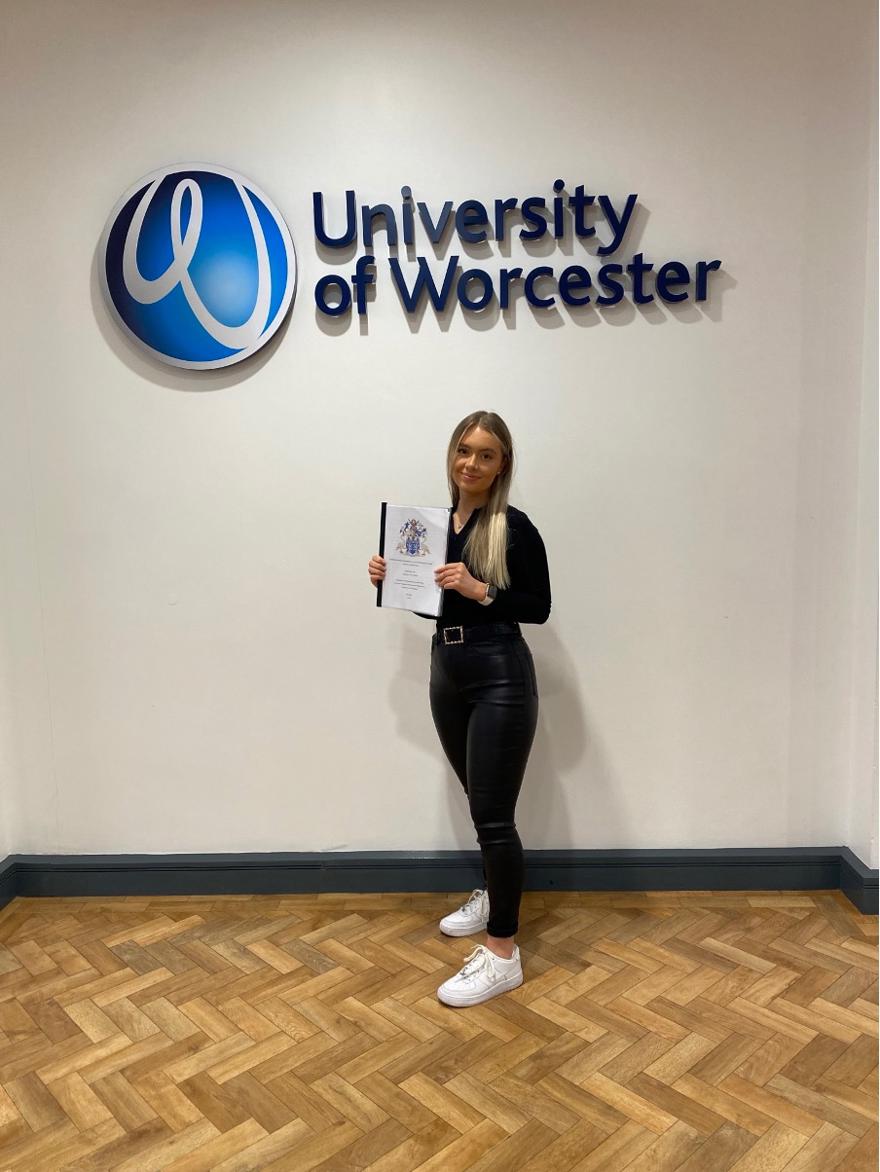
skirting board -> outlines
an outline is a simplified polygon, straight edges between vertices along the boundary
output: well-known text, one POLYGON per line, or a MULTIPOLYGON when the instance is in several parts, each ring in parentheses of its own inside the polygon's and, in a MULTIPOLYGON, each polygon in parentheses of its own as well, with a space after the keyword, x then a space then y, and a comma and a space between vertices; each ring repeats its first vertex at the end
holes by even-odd
MULTIPOLYGON (((0 864, 0 908, 16 896, 159 896, 163 895, 284 894, 327 892, 428 892, 467 891, 481 884, 480 852, 363 851, 358 852, 149 855, 11 855, 0 864)), ((862 914, 878 914, 878 874, 845 847, 811 848, 757 848, 606 850, 525 850, 526 890, 605 891, 841 890, 862 914)))

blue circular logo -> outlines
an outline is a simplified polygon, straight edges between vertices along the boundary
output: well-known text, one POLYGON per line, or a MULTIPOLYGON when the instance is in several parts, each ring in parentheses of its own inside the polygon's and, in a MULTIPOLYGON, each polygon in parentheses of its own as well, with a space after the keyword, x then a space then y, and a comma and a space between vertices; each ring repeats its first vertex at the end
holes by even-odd
POLYGON ((296 285, 296 257, 288 228, 273 202, 248 179, 226 168, 198 164, 162 168, 142 178, 122 196, 110 216, 102 238, 100 271, 109 308, 128 335, 159 359, 174 366, 201 369, 219 368, 237 363, 259 350, 278 329, 291 305, 296 285))

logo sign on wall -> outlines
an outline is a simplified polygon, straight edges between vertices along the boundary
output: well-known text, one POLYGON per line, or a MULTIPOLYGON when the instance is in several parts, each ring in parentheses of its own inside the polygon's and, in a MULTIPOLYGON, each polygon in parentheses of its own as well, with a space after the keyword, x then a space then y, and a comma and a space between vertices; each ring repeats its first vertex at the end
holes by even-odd
MULTIPOLYGON (((314 235, 325 260, 360 252, 352 271, 328 273, 318 279, 314 292, 317 313, 333 317, 368 314, 368 288, 376 292, 383 263, 376 255, 376 232, 383 232, 388 253, 386 285, 392 288, 404 313, 417 315, 430 304, 438 314, 458 306, 469 315, 491 310, 512 314, 519 294, 535 313, 608 309, 628 298, 637 305, 707 301, 710 276, 721 269, 721 260, 651 260, 641 251, 625 256, 639 197, 604 194, 558 178, 552 183, 553 195, 503 195, 486 202, 476 199, 438 204, 417 200, 408 184, 400 189, 401 203, 358 204, 355 189, 345 190, 343 216, 338 205, 328 209, 323 191, 312 192, 314 235), (488 258, 494 242, 504 263, 493 273, 454 252, 443 263, 439 257, 455 234, 466 251, 479 244, 488 258), (530 264, 529 246, 540 240, 540 260, 550 260, 548 245, 560 248, 565 259, 560 271, 551 263, 530 264), (524 244, 523 262, 511 265, 507 259, 513 238, 524 244), (576 244, 591 267, 572 262, 576 244), (421 239, 432 246, 432 254, 416 253, 421 239)), ((275 204, 253 183, 235 171, 213 165, 186 165, 161 168, 143 177, 124 194, 111 213, 102 237, 100 273, 110 312, 133 340, 164 363, 197 369, 226 367, 255 354, 278 330, 293 302, 298 267, 290 232, 275 204)))
POLYGON ((556 310, 557 302, 568 307, 613 307, 628 297, 637 305, 707 300, 709 275, 721 269, 721 260, 699 260, 693 265, 674 259, 657 264, 638 251, 628 259, 615 256, 624 245, 638 204, 638 193, 629 193, 625 199, 588 191, 583 183, 570 187, 561 177, 552 184, 554 195, 505 196, 486 202, 474 198, 432 206, 414 198, 410 186, 401 187, 402 203, 356 204, 356 191, 345 191, 345 217, 330 229, 323 192, 313 192, 315 238, 326 249, 348 249, 358 245, 359 229, 364 252, 357 260, 354 273, 327 273, 315 287, 315 306, 325 315, 367 314, 367 287, 377 285, 376 230, 384 232, 389 254, 387 264, 394 289, 405 313, 417 313, 430 302, 436 312, 451 310, 457 302, 468 313, 480 313, 487 309, 510 310, 519 292, 534 311, 556 310), (488 251, 493 241, 505 257, 505 243, 514 238, 524 242, 555 242, 569 254, 576 239, 596 266, 592 272, 582 264, 566 263, 558 273, 552 264, 504 265, 496 273, 466 263, 454 252, 440 271, 428 255, 415 255, 416 269, 404 270, 400 242, 408 253, 418 247, 419 235, 435 249, 455 233, 466 249, 478 244, 488 251))
POLYGON ((212 165, 180 165, 158 169, 137 182, 122 196, 109 217, 101 243, 100 276, 110 311, 128 335, 155 357, 174 366, 201 369, 225 367, 249 357, 265 345, 281 325, 291 305, 296 287, 296 258, 290 233, 276 206, 255 184, 236 172, 212 165))

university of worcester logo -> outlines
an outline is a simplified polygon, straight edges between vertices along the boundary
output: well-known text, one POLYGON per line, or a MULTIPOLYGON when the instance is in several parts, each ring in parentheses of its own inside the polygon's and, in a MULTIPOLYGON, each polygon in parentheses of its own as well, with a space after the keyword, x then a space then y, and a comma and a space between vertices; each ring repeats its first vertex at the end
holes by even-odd
POLYGON ((100 277, 111 313, 130 338, 163 362, 179 367, 209 369, 232 365, 252 355, 270 340, 292 305, 296 284, 296 257, 289 230, 275 205, 256 185, 239 174, 225 168, 201 164, 161 168, 142 178, 122 196, 108 219, 100 249, 100 277))

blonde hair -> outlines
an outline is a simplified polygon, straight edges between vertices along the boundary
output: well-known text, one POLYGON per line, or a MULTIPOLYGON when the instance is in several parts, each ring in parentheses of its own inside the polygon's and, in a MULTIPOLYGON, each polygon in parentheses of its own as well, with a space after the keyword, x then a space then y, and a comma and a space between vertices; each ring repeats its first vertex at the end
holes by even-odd
POLYGON ((499 443, 505 462, 493 481, 487 502, 482 508, 464 546, 463 555, 472 572, 500 589, 508 588, 510 581, 506 558, 508 537, 507 515, 508 497, 514 469, 513 442, 508 428, 500 416, 492 412, 476 411, 464 418, 454 429, 447 452, 447 477, 454 510, 458 506, 460 493, 452 474, 458 446, 473 428, 478 427, 490 433, 499 443))

